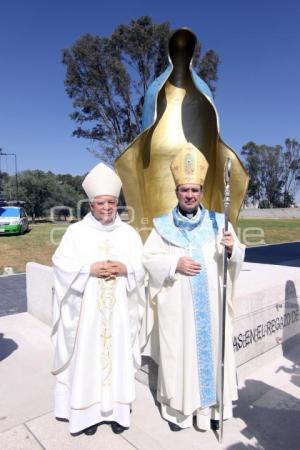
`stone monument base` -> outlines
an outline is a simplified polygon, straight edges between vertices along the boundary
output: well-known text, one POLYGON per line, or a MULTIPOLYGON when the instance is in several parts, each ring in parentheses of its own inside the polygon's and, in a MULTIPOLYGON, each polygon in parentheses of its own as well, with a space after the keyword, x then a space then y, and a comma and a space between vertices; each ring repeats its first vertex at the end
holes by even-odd
MULTIPOLYGON (((244 263, 237 284, 235 296, 235 306, 236 315, 232 343, 235 353, 238 377, 242 379, 272 360, 284 354, 285 345, 293 345, 300 336, 300 269, 296 267, 250 263, 244 263)), ((26 265, 27 295, 28 312, 47 324, 51 326, 53 291, 53 271, 51 267, 31 262, 26 265)), ((144 357, 142 370, 136 375, 139 380, 155 388, 157 368, 154 362, 150 358, 144 357)))

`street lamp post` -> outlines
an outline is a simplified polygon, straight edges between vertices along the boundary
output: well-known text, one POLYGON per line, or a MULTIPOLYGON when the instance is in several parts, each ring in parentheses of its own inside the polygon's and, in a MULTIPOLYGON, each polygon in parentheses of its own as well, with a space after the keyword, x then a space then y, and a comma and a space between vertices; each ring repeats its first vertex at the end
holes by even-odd
MULTIPOLYGON (((0 202, 1 204, 2 196, 2 183, 1 168, 1 156, 0 159, 0 202)), ((0 147, 0 155, 2 154, 2 150, 0 147)))
MULTIPOLYGON (((15 169, 16 187, 16 200, 18 200, 18 183, 17 166, 17 158, 15 153, 7 153, 3 152, 2 148, 0 148, 0 157, 3 156, 14 156, 15 165, 15 169)), ((1 174, 1 169, 0 171, 0 176, 1 174)), ((1 163, 0 166, 1 168, 1 163)))

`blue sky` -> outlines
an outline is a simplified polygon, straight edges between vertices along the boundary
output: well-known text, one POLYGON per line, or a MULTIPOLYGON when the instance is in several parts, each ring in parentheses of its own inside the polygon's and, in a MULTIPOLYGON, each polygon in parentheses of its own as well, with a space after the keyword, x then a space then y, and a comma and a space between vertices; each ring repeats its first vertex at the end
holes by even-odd
MULTIPOLYGON (((2 0, 0 8, 0 147, 4 152, 17 154, 18 170, 31 169, 51 170, 55 173, 83 174, 96 164, 97 160, 86 149, 88 141, 71 136, 75 125, 68 116, 72 111, 72 105, 64 90, 65 69, 61 62, 61 49, 70 47, 82 34, 88 33, 109 36, 119 23, 126 23, 143 15, 150 15, 155 22, 169 21, 172 28, 187 26, 196 33, 205 51, 211 48, 218 53, 221 61, 216 96, 222 138, 239 153, 243 145, 252 140, 259 144, 275 145, 284 143, 285 138, 294 138, 300 142, 300 26, 300 4, 297 0, 275 1, 268 0, 204 1, 199 0, 178 2, 166 0, 137 1, 63 0, 2 0)), ((1 168, 12 173, 14 169, 12 157, 1 157, 1 168)))

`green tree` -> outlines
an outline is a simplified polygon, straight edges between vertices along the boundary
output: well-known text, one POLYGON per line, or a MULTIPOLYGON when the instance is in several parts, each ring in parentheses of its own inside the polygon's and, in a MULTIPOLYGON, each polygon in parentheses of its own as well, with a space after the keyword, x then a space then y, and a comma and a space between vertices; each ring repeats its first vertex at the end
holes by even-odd
POLYGON ((72 176, 74 175, 68 174, 59 174, 58 173, 57 178, 61 186, 68 186, 72 188, 81 195, 84 196, 84 192, 82 187, 82 183, 85 176, 85 175, 79 176, 81 175, 72 176))
POLYGON ((84 215, 88 212, 88 208, 85 204, 80 207, 80 211, 78 211, 78 206, 80 201, 86 199, 86 196, 82 187, 84 176, 73 176, 69 174, 57 174, 57 180, 60 186, 57 198, 57 202, 59 201, 60 209, 56 205, 55 212, 55 220, 60 220, 63 216, 65 221, 70 215, 70 209, 73 208, 73 215, 77 216, 78 212, 84 215))
POLYGON ((296 140, 286 139, 285 146, 278 145, 274 146, 258 145, 254 142, 250 142, 243 146, 241 153, 245 159, 245 163, 250 178, 248 192, 248 198, 258 202, 260 207, 287 207, 294 203, 294 197, 299 186, 300 172, 300 145, 296 140))
POLYGON ((282 174, 283 200, 284 206, 289 206, 289 204, 293 203, 296 193, 300 186, 300 144, 294 139, 285 139, 285 149, 283 149, 281 160, 282 174))
POLYGON ((4 196, 3 191, 4 193, 4 188, 9 179, 9 174, 6 172, 1 171, 1 166, 0 169, 0 201, 3 200, 4 200, 4 196))
MULTIPOLYGON (((77 177, 67 176, 69 183, 64 182, 56 175, 51 172, 44 172, 40 170, 28 170, 19 173, 19 184, 18 188, 19 196, 19 200, 25 201, 25 207, 33 222, 39 217, 49 217, 51 208, 56 207, 56 214, 61 210, 61 215, 65 217, 69 215, 69 208, 77 208, 77 204, 84 196, 83 191, 77 190, 70 182, 70 177, 73 179, 77 177)), ((5 190, 7 199, 13 201, 16 197, 16 189, 14 177, 9 177, 5 190)))
MULTIPOLYGON (((105 161, 111 163, 137 135, 141 130, 141 114, 145 93, 149 85, 166 67, 168 63, 167 52, 167 44, 170 33, 170 26, 168 22, 154 24, 150 17, 145 16, 131 21, 130 25, 119 25, 110 37, 93 36, 89 34, 80 37, 70 49, 63 50, 63 62, 66 67, 65 85, 67 94, 73 101, 74 111, 70 117, 79 125, 72 134, 78 137, 83 137, 98 142, 100 150, 88 149, 105 161)), ((201 59, 201 44, 196 49, 194 60, 194 68, 214 92, 217 78, 218 57, 214 51, 209 49, 201 59)))

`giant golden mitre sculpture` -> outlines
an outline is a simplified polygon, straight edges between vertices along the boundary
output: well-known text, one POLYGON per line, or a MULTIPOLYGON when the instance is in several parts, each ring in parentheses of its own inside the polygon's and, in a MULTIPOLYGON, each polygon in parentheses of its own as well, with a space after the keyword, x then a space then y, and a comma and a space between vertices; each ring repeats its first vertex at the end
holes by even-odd
POLYGON ((204 186, 203 206, 211 210, 223 212, 224 174, 224 167, 227 156, 232 160, 231 181, 231 199, 229 219, 236 226, 239 212, 248 187, 248 175, 236 153, 220 139, 218 117, 209 86, 192 70, 192 59, 196 44, 196 36, 188 28, 181 28, 172 34, 169 41, 169 66, 149 87, 145 97, 142 125, 143 130, 115 162, 115 168, 122 181, 126 202, 133 212, 132 223, 145 240, 152 227, 152 219, 169 211, 177 204, 174 181, 169 165, 185 143, 190 142, 202 152, 209 163, 209 167, 204 186))

